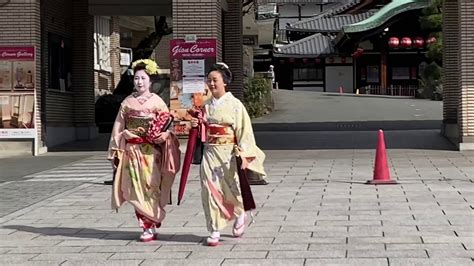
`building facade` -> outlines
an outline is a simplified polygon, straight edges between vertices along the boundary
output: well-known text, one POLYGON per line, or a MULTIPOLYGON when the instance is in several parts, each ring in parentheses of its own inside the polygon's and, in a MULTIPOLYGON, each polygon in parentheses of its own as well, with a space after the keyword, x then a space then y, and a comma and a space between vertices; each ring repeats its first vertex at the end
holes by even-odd
POLYGON ((100 94, 108 93, 115 88, 120 80, 120 74, 123 70, 121 63, 121 48, 133 47, 140 38, 140 34, 146 35, 149 31, 146 17, 166 16, 173 28, 173 34, 162 39, 153 56, 162 68, 169 68, 169 39, 174 38, 183 38, 190 33, 200 38, 216 38, 218 46, 218 60, 223 60, 232 68, 235 78, 229 89, 238 97, 242 97, 243 70, 242 63, 242 2, 235 0, 191 0, 186 2, 177 0, 144 0, 137 3, 131 0, 122 1, 78 0, 11 0, 0 4, 0 46, 34 46, 36 50, 35 85, 37 83, 35 119, 37 131, 37 142, 35 146, 31 139, 0 139, 0 152, 16 152, 41 153, 54 146, 71 141, 93 139, 98 134, 95 122, 95 101, 100 94))
MULTIPOLYGON (((137 4, 133 1, 68 0, 10 0, 0 3, 0 46, 32 46, 36 48, 34 82, 37 86, 35 95, 36 109, 33 116, 36 127, 36 147, 31 139, 17 139, 1 138, 0 143, 0 153, 21 151, 39 153, 46 151, 50 147, 70 141, 93 139, 97 133, 95 121, 95 101, 98 95, 115 87, 119 79, 120 67, 119 48, 134 40, 121 35, 123 29, 131 29, 134 24, 132 17, 167 16, 172 23, 173 34, 167 38, 182 38, 191 33, 200 38, 216 38, 218 46, 218 60, 224 60, 233 70, 236 78, 229 89, 238 96, 242 98, 243 66, 242 23, 242 0, 143 0, 137 4), (120 19, 125 16, 130 19, 120 19), (101 51, 102 55, 96 54, 101 51)), ((474 10, 474 3, 469 0, 445 1, 443 10, 444 20, 444 53, 443 124, 442 133, 457 143, 460 150, 474 150, 474 72, 470 66, 474 63, 473 42, 474 21, 469 17, 474 10)), ((162 66, 169 64, 163 52, 156 52, 155 57, 162 66)), ((348 64, 349 61, 335 58, 332 64, 348 64)), ((146 30, 135 29, 137 40, 140 32, 146 35, 146 30)), ((158 49, 167 50, 165 38, 158 49)), ((413 0, 398 0, 408 2, 416 2, 413 0)), ((315 60, 315 64, 322 63, 315 60)), ((322 74, 310 74, 317 76, 322 74)))

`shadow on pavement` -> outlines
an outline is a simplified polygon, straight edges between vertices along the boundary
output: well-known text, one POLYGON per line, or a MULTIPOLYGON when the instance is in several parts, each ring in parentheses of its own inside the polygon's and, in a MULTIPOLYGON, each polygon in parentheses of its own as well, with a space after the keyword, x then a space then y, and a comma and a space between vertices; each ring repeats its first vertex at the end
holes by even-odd
POLYGON ((326 122, 305 122, 273 123, 254 123, 253 128, 255 132, 262 131, 368 131, 381 129, 386 130, 415 130, 440 129, 442 125, 442 120, 396 120, 394 121, 348 121, 326 122))
MULTIPOLYGON (((291 123, 253 124, 257 143, 263 150, 314 150, 353 149, 375 149, 377 138, 377 130, 384 129, 387 149, 416 149, 439 150, 456 150, 455 146, 448 140, 440 135, 441 122, 437 120, 428 120, 424 121, 371 121, 337 122, 291 123)), ((105 133, 99 135, 96 139, 85 141, 77 141, 49 148, 51 153, 60 152, 104 151, 108 149, 110 134, 105 133)))
MULTIPOLYGON (((346 149, 375 149, 377 141, 377 130, 371 131, 310 131, 288 132, 282 131, 260 132, 255 132, 257 144, 262 150, 323 150, 346 149)), ((384 131, 385 135, 385 141, 387 149, 403 149, 448 150, 456 150, 456 147, 447 139, 439 134, 439 130, 404 130, 402 131, 397 130, 393 131, 384 131)))
MULTIPOLYGON (((54 227, 36 227, 21 225, 7 225, 1 227, 3 228, 38 234, 45 236, 62 236, 74 238, 100 239, 105 240, 137 240, 138 243, 139 231, 123 231, 103 230, 87 228, 54 227)), ((201 243, 204 237, 191 234, 164 234, 158 233, 158 241, 185 243, 201 243)))
POLYGON ((98 137, 91 140, 77 141, 67 143, 52 147, 48 148, 48 152, 67 152, 90 151, 107 151, 109 143, 110 135, 109 133, 101 133, 98 137))

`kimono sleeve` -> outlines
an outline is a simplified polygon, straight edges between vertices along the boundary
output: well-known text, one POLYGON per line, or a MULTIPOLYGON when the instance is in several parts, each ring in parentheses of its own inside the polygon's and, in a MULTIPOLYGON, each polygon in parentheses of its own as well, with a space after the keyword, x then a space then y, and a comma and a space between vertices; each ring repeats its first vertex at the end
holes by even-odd
POLYGON ((124 149, 125 145, 125 141, 123 136, 123 132, 125 128, 125 111, 126 107, 123 103, 121 105, 118 113, 115 120, 109 144, 108 154, 107 159, 112 160, 116 155, 117 151, 120 151, 124 149))
POLYGON ((255 158, 258 154, 257 148, 252 126, 251 120, 246 109, 242 103, 237 99, 238 103, 234 108, 235 116, 235 120, 234 129, 237 141, 237 145, 241 148, 241 156, 247 158, 255 158))

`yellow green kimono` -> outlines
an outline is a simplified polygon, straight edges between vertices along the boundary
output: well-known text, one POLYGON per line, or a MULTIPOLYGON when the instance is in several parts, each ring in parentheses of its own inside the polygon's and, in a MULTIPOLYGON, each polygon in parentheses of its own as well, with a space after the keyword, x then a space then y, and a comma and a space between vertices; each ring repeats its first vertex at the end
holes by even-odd
POLYGON ((256 145, 250 118, 243 104, 228 91, 225 95, 218 99, 212 98, 205 106, 205 118, 210 126, 214 124, 229 126, 230 134, 235 134, 236 143, 221 141, 207 142, 205 146, 200 171, 202 191, 202 201, 207 225, 207 229, 211 232, 220 230, 224 228, 229 220, 241 215, 244 211, 240 188, 239 180, 234 152, 236 144, 240 149, 240 153, 243 158, 254 159, 249 163, 248 170, 252 171, 261 176, 266 176, 263 166, 265 155, 256 145))

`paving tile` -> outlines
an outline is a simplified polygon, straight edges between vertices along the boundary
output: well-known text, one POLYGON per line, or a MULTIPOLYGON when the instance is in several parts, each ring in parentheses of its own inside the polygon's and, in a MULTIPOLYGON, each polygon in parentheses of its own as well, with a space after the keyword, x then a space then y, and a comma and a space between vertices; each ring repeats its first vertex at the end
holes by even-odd
POLYGON ((435 258, 424 259, 418 258, 389 258, 390 266, 425 266, 423 265, 429 266, 433 265, 442 266, 450 266, 454 265, 459 266, 465 266, 472 265, 472 261, 470 259, 456 258, 447 258, 443 259, 435 258))
POLYGON ((207 251, 195 251, 191 253, 188 258, 192 260, 197 259, 218 259, 222 258, 224 259, 231 258, 254 259, 262 259, 267 257, 268 253, 268 251, 217 251, 209 252, 209 250, 205 250, 207 251))
POLYGON ((281 251, 304 251, 308 250, 308 244, 254 244, 236 244, 232 249, 232 251, 281 251))
POLYGON ((25 262, 39 255, 37 254, 0 254, 0 264, 7 265, 12 264, 16 264, 25 262))
POLYGON ((31 260, 38 261, 38 263, 41 263, 41 261, 55 261, 59 262, 68 260, 83 261, 104 261, 108 259, 113 253, 86 253, 82 254, 78 253, 72 253, 52 254, 44 253, 36 256, 31 259, 31 260))
POLYGON ((107 259, 112 260, 122 260, 131 259, 135 260, 156 259, 183 259, 187 258, 190 254, 192 252, 182 251, 171 251, 161 252, 158 250, 155 252, 128 252, 124 253, 124 252, 114 254, 107 259))
POLYGON ((307 258, 305 259, 312 258, 343 258, 347 255, 345 250, 320 250, 316 251, 312 250, 314 251, 270 251, 268 255, 268 258, 273 259, 278 259, 301 258, 307 258))
POLYGON ((410 250, 387 250, 386 251, 380 250, 349 250, 347 256, 347 257, 352 258, 395 258, 393 257, 400 258, 427 258, 428 256, 425 250, 421 249, 417 250, 410 250))
POLYGON ((232 265, 237 265, 241 266, 248 265, 248 266, 259 265, 265 266, 278 265, 284 266, 288 265, 301 266, 306 265, 304 259, 253 259, 250 261, 239 259, 225 259, 223 263, 221 265, 229 266, 232 265))
MULTIPOLYGON (((125 259, 127 260, 107 260, 103 261, 85 260, 68 260, 62 263, 61 262, 61 266, 65 265, 74 266, 92 265, 93 266, 97 265, 97 266, 101 265, 108 266, 129 266, 127 265, 135 266, 142 265, 143 261, 144 260, 131 260, 125 259)), ((52 264, 47 264, 45 261, 44 265, 50 265, 52 264)))
POLYGON ((306 259, 305 264, 305 266, 308 265, 320 266, 321 265, 359 265, 388 266, 388 261, 387 259, 377 258, 370 259, 350 258, 345 258, 341 259, 306 259))
POLYGON ((161 265, 165 266, 169 265, 180 266, 194 265, 199 266, 214 266, 221 265, 224 261, 224 259, 146 259, 139 265, 142 266, 152 266, 161 265))

